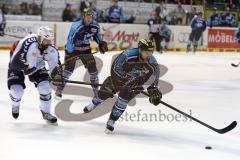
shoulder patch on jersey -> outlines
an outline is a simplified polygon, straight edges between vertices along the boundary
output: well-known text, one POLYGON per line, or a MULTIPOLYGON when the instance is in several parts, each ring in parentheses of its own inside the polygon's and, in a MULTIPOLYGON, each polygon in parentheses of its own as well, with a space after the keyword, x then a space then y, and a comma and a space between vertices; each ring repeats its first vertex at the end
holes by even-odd
POLYGON ((97 29, 95 28, 91 28, 91 32, 96 33, 97 31, 97 29))

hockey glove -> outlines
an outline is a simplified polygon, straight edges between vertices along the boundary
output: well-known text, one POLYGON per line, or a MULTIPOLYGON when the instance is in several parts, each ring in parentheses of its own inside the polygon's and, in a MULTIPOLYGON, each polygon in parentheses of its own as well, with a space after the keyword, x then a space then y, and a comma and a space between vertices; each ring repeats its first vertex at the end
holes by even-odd
POLYGON ((100 53, 104 54, 104 53, 108 51, 108 46, 106 41, 100 41, 99 44, 98 43, 100 53))
POLYGON ((149 94, 149 102, 155 105, 155 106, 159 104, 161 100, 162 96, 162 94, 157 87, 155 87, 151 86, 147 88, 147 90, 149 94))
POLYGON ((51 78, 52 84, 56 86, 64 86, 65 84, 65 80, 62 75, 62 68, 60 66, 56 66, 53 70, 50 76, 51 78))
POLYGON ((30 75, 34 74, 37 70, 37 68, 36 67, 30 68, 26 67, 25 69, 24 67, 24 74, 26 75, 30 75))

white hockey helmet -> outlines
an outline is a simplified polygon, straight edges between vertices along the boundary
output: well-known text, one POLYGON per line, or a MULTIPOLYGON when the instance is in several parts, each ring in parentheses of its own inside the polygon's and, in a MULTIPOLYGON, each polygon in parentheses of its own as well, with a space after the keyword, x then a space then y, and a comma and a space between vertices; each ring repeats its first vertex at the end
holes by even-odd
POLYGON ((54 35, 53 31, 50 27, 46 26, 42 26, 38 28, 37 34, 40 38, 39 43, 41 44, 44 39, 51 40, 51 41, 54 40, 54 35))

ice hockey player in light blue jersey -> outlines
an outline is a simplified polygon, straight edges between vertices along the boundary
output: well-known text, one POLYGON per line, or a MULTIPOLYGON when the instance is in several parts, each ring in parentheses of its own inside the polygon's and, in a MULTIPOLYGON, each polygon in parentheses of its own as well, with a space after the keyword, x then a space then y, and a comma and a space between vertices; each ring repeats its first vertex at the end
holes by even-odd
POLYGON ((194 52, 195 52, 197 48, 198 42, 200 38, 202 35, 202 34, 206 29, 206 23, 202 16, 203 16, 202 12, 199 12, 197 16, 193 18, 193 19, 191 23, 192 32, 190 33, 189 40, 187 46, 187 52, 189 52, 192 44, 193 42, 194 52))
MULTIPOLYGON (((102 40, 102 38, 100 34, 100 28, 96 21, 93 20, 93 13, 91 9, 87 7, 84 11, 83 15, 83 19, 79 21, 73 23, 70 30, 67 41, 65 53, 65 67, 63 73, 63 75, 65 79, 69 79, 72 74, 73 74, 75 67, 76 61, 76 57, 81 60, 90 75, 90 80, 93 85, 92 85, 93 91, 96 96, 98 90, 98 89, 99 88, 94 85, 98 83, 98 71, 96 65, 95 59, 92 53, 90 44, 92 39, 97 43, 98 43, 100 53, 104 53, 108 51, 107 44, 106 42, 102 40)), ((65 87, 65 83, 64 85, 58 87, 55 94, 56 98, 60 99, 62 97, 62 93, 65 87)))
POLYGON ((160 27, 159 36, 160 34, 160 40, 161 46, 160 50, 161 48, 160 52, 162 52, 162 50, 167 50, 168 48, 168 47, 170 40, 172 31, 166 26, 166 23, 163 23, 160 27), (163 45, 163 41, 165 41, 165 45, 163 45))

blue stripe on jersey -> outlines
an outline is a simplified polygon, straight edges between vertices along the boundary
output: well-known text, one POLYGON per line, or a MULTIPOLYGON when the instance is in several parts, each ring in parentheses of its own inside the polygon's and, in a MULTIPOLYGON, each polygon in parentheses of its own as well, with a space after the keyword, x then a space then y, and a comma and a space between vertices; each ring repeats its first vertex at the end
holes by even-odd
POLYGON ((133 48, 131 49, 126 50, 122 53, 125 54, 126 54, 127 58, 127 59, 138 58, 139 57, 139 53, 138 48, 133 48))
POLYGON ((74 22, 71 27, 68 37, 66 48, 68 53, 72 53, 74 48, 74 43, 73 41, 77 32, 83 27, 83 23, 81 19, 80 21, 74 22))
POLYGON ((90 25, 93 26, 97 29, 96 35, 95 33, 96 42, 98 43, 103 40, 102 39, 100 32, 100 29, 98 25, 97 21, 93 20, 92 24, 90 25))

